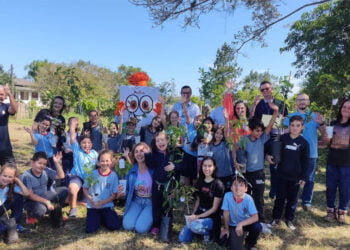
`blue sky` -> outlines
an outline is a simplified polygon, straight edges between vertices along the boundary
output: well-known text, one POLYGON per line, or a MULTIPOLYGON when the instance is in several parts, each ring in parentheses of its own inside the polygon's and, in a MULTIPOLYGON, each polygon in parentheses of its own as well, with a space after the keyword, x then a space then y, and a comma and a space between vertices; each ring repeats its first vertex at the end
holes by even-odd
MULTIPOLYGON (((84 60, 114 70, 121 64, 129 66, 140 67, 157 83, 174 79, 178 90, 183 85, 191 85, 196 95, 200 86, 198 68, 202 67, 206 68, 213 63, 218 48, 225 42, 231 42, 234 31, 240 30, 243 24, 249 22, 249 15, 243 10, 239 10, 233 15, 221 12, 213 12, 201 18, 200 23, 200 28, 192 28, 182 29, 180 20, 167 22, 161 27, 154 27, 145 8, 134 6, 126 0, 19 0, 0 0, 0 21, 1 25, 0 48, 0 63, 7 69, 13 64, 16 76, 23 78, 26 74, 24 67, 32 61, 46 59, 52 62, 63 62, 68 63, 80 60, 84 60)), ((261 49, 259 44, 248 44, 242 51, 246 56, 238 56, 238 65, 244 69, 242 77, 252 70, 262 71, 269 70, 272 74, 280 76, 296 72, 291 63, 294 59, 293 53, 279 53, 279 48, 283 46, 283 42, 288 32, 288 25, 300 17, 301 13, 277 25, 271 29, 267 37, 269 47, 261 49)), ((282 7, 284 13, 308 1, 285 1, 289 4, 282 7)))

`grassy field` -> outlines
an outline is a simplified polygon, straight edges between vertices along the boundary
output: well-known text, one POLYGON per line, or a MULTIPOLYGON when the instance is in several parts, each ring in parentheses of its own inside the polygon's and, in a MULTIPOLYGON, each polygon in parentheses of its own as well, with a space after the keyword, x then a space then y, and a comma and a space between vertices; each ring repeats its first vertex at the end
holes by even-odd
MULTIPOLYGON (((127 232, 122 230, 114 232, 110 232, 102 228, 97 234, 88 235, 84 233, 84 226, 86 210, 84 207, 78 207, 79 217, 73 220, 68 220, 63 228, 53 229, 49 226, 48 218, 45 218, 40 221, 38 227, 28 234, 20 235, 20 240, 18 243, 8 246, 0 242, 0 249, 116 249, 222 249, 214 243, 203 245, 199 238, 190 244, 182 245, 177 242, 177 236, 184 222, 182 210, 176 210, 174 216, 174 224, 173 243, 169 244, 161 243, 149 235, 138 235, 132 232, 127 232)), ((291 231, 282 223, 273 229, 273 235, 262 235, 258 242, 257 248, 262 249, 350 249, 350 226, 326 222, 323 218, 325 214, 325 152, 321 151, 319 166, 315 188, 314 202, 312 211, 304 212, 299 204, 295 223, 297 230, 291 231)), ((29 160, 33 151, 33 147, 30 143, 30 137, 23 129, 23 125, 29 124, 29 121, 11 121, 10 126, 10 135, 16 159, 21 172, 25 171, 29 166, 29 160)), ((271 214, 273 203, 268 197, 269 183, 267 183, 265 195, 266 209, 266 218, 271 218, 271 214)), ((122 208, 117 207, 118 214, 122 214, 122 208)), ((67 212, 68 208, 63 209, 67 212)))

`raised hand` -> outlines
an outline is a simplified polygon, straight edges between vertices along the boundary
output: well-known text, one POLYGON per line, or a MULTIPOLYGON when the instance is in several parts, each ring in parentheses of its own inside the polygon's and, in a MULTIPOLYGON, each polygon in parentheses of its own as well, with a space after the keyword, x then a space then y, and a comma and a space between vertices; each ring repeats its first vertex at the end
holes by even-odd
POLYGON ((33 130, 31 128, 27 127, 23 127, 23 128, 27 133, 32 134, 33 134, 33 130))
POLYGON ((317 123, 319 124, 323 124, 324 123, 324 119, 322 115, 320 113, 316 112, 315 113, 316 117, 312 119, 317 123))
POLYGON ((53 155, 53 161, 56 162, 61 162, 62 158, 63 158, 62 153, 63 152, 59 151, 57 153, 53 155))

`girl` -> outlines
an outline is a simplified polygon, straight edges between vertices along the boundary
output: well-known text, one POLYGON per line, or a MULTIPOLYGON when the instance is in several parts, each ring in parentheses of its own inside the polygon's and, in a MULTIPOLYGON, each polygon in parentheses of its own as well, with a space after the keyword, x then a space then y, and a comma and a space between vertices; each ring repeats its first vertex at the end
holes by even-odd
POLYGON ((151 124, 147 125, 149 126, 141 127, 140 134, 140 140, 150 146, 151 144, 151 142, 154 137, 156 133, 156 132, 161 131, 164 129, 160 116, 157 116, 153 117, 151 124))
POLYGON ((232 177, 234 173, 233 166, 233 162, 232 153, 227 144, 225 138, 225 130, 223 126, 219 126, 213 130, 214 135, 212 141, 210 144, 210 151, 212 154, 217 166, 217 177, 221 180, 225 187, 225 191, 228 192, 230 191, 232 177))
POLYGON ((38 123, 38 127, 35 131, 27 127, 24 127, 24 130, 30 134, 31 140, 35 147, 35 152, 45 152, 48 158, 48 167, 49 167, 55 170, 55 165, 52 158, 54 153, 52 144, 53 145, 56 143, 54 139, 54 135, 50 132, 51 121, 49 118, 45 117, 38 123))
MULTIPOLYGON (((152 195, 152 205, 153 227, 150 233, 157 235, 159 231, 161 220, 161 218, 164 214, 164 208, 162 205, 164 200, 163 195, 163 191, 165 186, 171 178, 168 173, 169 172, 174 170, 178 171, 180 167, 169 161, 169 155, 167 151, 168 141, 167 136, 164 131, 156 132, 156 135, 152 142, 152 152, 145 153, 145 158, 146 166, 153 168, 154 174, 153 172, 152 195)), ((171 210, 170 215, 171 217, 171 210)))
POLYGON ((220 233, 220 224, 221 220, 220 215, 220 206, 224 193, 224 185, 216 176, 217 167, 212 157, 205 157, 202 162, 199 172, 199 179, 197 184, 196 199, 192 215, 188 218, 189 222, 189 227, 185 226, 181 231, 179 237, 179 242, 191 242, 193 237, 193 233, 204 235, 204 241, 208 242, 211 235, 214 240, 218 240, 220 233))
POLYGON ((78 124, 78 120, 74 119, 71 123, 70 128, 70 142, 72 147, 73 157, 73 167, 71 171, 72 176, 71 176, 69 184, 69 202, 70 208, 69 217, 76 217, 76 205, 77 201, 78 193, 82 186, 86 175, 86 169, 89 170, 93 169, 96 163, 98 155, 96 151, 92 149, 92 142, 90 137, 84 135, 79 138, 79 146, 76 139, 76 131, 78 124))
MULTIPOLYGON (((30 230, 18 224, 21 222, 23 209, 23 196, 29 196, 29 191, 19 178, 17 178, 17 167, 14 165, 6 164, 0 168, 0 217, 4 214, 5 210, 11 210, 11 217, 15 218, 17 225, 17 230, 21 233, 27 232, 30 230)), ((5 231, 4 225, 0 221, 0 234, 5 231)))
POLYGON ((234 115, 233 120, 229 120, 228 118, 228 114, 224 113, 225 118, 226 122, 227 135, 232 138, 232 139, 235 145, 240 139, 243 135, 249 135, 250 131, 248 125, 248 120, 250 116, 248 107, 247 106, 243 101, 237 101, 234 106, 234 115))
POLYGON ((86 233, 92 233, 97 231, 101 223, 106 226, 110 230, 114 230, 119 229, 120 225, 118 216, 114 209, 113 199, 118 198, 118 175, 110 169, 113 163, 113 152, 108 150, 102 150, 98 156, 98 169, 93 170, 89 177, 85 179, 83 187, 84 194, 88 201, 87 206, 86 229, 86 233))
POLYGON ((193 144, 192 145, 193 148, 197 149, 197 169, 199 169, 201 165, 202 160, 207 156, 211 156, 211 153, 209 153, 209 144, 211 141, 213 137, 213 133, 214 123, 213 119, 210 117, 206 117, 202 122, 201 126, 198 128, 197 133, 196 139, 195 139, 193 144))
POLYGON ((177 127, 179 126, 180 118, 179 114, 178 112, 173 110, 173 111, 170 112, 168 116, 168 123, 167 121, 168 126, 173 126, 177 127))
POLYGON ((346 99, 342 104, 338 112, 336 120, 332 121, 331 124, 333 127, 333 138, 330 138, 330 146, 328 154, 326 176, 326 188, 327 210, 327 214, 326 218, 329 222, 338 219, 338 222, 345 224, 347 212, 350 200, 350 149, 350 99, 346 99), (339 190, 339 199, 338 212, 335 204, 337 192, 339 190))
POLYGON ((153 221, 152 212, 152 179, 153 169, 148 169, 145 162, 145 153, 150 153, 150 147, 146 143, 142 142, 136 145, 133 149, 131 153, 134 165, 126 177, 127 181, 127 185, 126 192, 127 197, 124 216, 123 221, 123 226, 125 230, 134 230, 138 233, 147 233, 150 229, 152 225, 153 221))

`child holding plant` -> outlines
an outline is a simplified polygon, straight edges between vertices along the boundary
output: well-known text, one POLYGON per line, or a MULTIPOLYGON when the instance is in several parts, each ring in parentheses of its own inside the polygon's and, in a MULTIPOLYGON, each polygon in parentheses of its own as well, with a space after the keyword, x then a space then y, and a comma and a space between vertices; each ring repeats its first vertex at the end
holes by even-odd
MULTIPOLYGON (((165 187, 173 176, 173 174, 168 173, 174 170, 179 172, 179 166, 173 162, 170 161, 171 158, 169 153, 168 148, 169 139, 164 131, 156 132, 156 135, 152 142, 152 151, 148 153, 145 153, 145 159, 146 165, 153 170, 152 197, 152 206, 153 224, 151 234, 158 235, 162 216, 165 215, 165 210, 167 209, 163 205, 164 200, 163 193, 165 187)), ((168 215, 171 216, 172 213, 171 208, 168 215)))
POLYGON ((70 142, 72 146, 73 158, 73 167, 71 171, 72 176, 71 176, 69 184, 69 202, 70 208, 69 217, 76 217, 76 207, 77 203, 78 193, 82 186, 86 175, 86 170, 90 170, 94 168, 97 160, 98 155, 96 151, 92 149, 92 141, 90 137, 86 135, 82 135, 79 139, 79 145, 76 137, 76 129, 78 125, 78 120, 73 120, 70 125, 70 142))
POLYGON ((194 208, 192 215, 188 218, 189 224, 184 227, 181 231, 179 237, 179 242, 191 242, 193 237, 193 233, 204 235, 204 242, 207 243, 210 239, 210 234, 214 240, 218 240, 220 232, 220 206, 225 190, 223 183, 216 177, 217 167, 212 157, 205 157, 202 162, 199 172, 199 179, 196 188, 198 192, 195 193, 196 197, 194 208))
POLYGON ((113 162, 113 152, 108 150, 102 150, 98 156, 98 164, 99 168, 92 171, 90 175, 86 177, 83 186, 83 192, 88 201, 87 206, 86 229, 87 234, 96 232, 101 224, 110 230, 116 230, 120 228, 118 216, 114 209, 113 199, 118 198, 118 175, 113 171, 111 169, 113 162))

